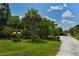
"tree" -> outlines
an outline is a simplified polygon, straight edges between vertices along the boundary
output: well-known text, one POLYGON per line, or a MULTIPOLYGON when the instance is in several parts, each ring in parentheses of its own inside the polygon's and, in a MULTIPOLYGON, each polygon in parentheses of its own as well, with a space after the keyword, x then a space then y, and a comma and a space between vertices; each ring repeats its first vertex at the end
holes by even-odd
POLYGON ((54 36, 58 36, 63 35, 63 31, 62 28, 58 27, 54 29, 53 28, 53 32, 54 36))
POLYGON ((20 16, 11 16, 9 21, 8 19, 7 25, 13 28, 17 29, 22 28, 22 23, 19 17, 20 16))
POLYGON ((51 20, 46 18, 42 18, 41 22, 40 20, 39 28, 37 29, 39 29, 38 34, 40 37, 40 38, 44 38, 47 39, 49 35, 52 35, 53 33, 53 29, 54 29, 56 25, 53 20, 52 22, 51 20))
POLYGON ((25 16, 26 20, 28 21, 29 27, 30 32, 32 41, 34 41, 35 40, 36 32, 37 25, 41 18, 37 10, 32 8, 33 9, 28 10, 28 11, 25 16))
POLYGON ((69 34, 70 32, 72 36, 74 36, 78 34, 79 32, 79 24, 78 24, 73 27, 69 29, 69 34))
POLYGON ((31 34, 30 36, 29 24, 26 18, 24 16, 22 19, 22 24, 23 28, 22 33, 23 37, 28 39, 29 38, 30 40, 31 34))
POLYGON ((38 36, 40 36, 40 38, 44 38, 48 37, 49 33, 48 22, 47 18, 42 18, 42 20, 40 22, 39 26, 38 30, 39 28, 38 32, 38 36))
POLYGON ((0 3, 0 33, 2 31, 7 24, 7 22, 10 18, 10 13, 9 4, 7 3, 0 3))
POLYGON ((1 7, 0 10, 0 25, 1 27, 6 25, 8 20, 9 20, 10 16, 10 13, 9 4, 5 3, 1 3, 0 6, 1 7))
POLYGON ((69 32, 69 30, 64 30, 63 33, 63 35, 67 36, 69 32))
POLYGON ((9 38, 10 36, 11 31, 12 33, 12 28, 7 26, 1 31, 3 37, 5 38, 9 38))

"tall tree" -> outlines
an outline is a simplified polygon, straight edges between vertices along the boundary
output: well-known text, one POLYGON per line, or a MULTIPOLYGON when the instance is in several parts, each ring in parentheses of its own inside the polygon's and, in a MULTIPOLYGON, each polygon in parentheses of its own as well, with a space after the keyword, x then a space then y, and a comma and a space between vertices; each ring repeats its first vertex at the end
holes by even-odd
POLYGON ((79 32, 79 24, 78 24, 73 27, 69 29, 69 31, 73 37, 74 36, 77 35, 79 32))
POLYGON ((56 25, 53 20, 52 22, 51 20, 46 18, 42 18, 42 20, 40 21, 38 34, 40 37, 41 38, 46 38, 47 39, 49 35, 52 35, 53 33, 53 29, 54 29, 56 25))
POLYGON ((7 25, 13 28, 17 29, 22 27, 22 23, 19 17, 20 16, 11 16, 10 19, 7 24, 9 24, 7 25))
POLYGON ((28 10, 28 11, 25 16, 29 24, 29 26, 31 37, 32 41, 34 41, 35 40, 36 32, 37 25, 41 18, 38 12, 38 10, 31 8, 33 9, 28 10))
POLYGON ((58 28, 53 29, 53 32, 55 36, 63 35, 63 31, 61 27, 56 27, 58 28))
POLYGON ((0 30, 3 30, 4 27, 7 23, 7 21, 10 17, 10 13, 9 4, 7 3, 0 3, 0 30))
POLYGON ((42 18, 42 20, 40 21, 38 34, 40 37, 41 38, 47 38, 49 34, 49 26, 47 18, 42 18))
POLYGON ((2 32, 3 30, 7 24, 7 22, 10 18, 10 13, 9 4, 7 3, 0 3, 0 37, 3 37, 3 33, 2 32))

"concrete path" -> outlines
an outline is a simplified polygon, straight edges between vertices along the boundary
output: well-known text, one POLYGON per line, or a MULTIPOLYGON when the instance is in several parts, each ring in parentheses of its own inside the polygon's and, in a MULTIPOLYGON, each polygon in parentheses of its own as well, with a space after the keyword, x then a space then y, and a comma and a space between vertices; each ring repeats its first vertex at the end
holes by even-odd
POLYGON ((57 55, 58 56, 79 56, 79 41, 74 38, 70 36, 60 36, 61 44, 60 50, 57 55))

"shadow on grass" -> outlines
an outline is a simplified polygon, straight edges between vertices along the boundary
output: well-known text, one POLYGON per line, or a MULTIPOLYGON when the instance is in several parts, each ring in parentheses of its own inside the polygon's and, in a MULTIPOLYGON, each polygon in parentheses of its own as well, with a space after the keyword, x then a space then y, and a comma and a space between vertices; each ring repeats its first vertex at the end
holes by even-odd
POLYGON ((33 40, 35 41, 30 40, 25 42, 32 43, 47 43, 47 41, 45 40, 33 40))

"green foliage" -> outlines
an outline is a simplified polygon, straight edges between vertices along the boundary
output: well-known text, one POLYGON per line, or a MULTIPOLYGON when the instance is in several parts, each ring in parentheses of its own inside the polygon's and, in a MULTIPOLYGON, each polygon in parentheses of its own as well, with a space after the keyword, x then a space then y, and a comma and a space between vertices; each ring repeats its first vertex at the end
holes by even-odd
POLYGON ((9 19, 10 15, 10 11, 8 3, 1 3, 0 6, 1 7, 0 10, 0 31, 2 31, 3 30, 5 25, 8 25, 6 24, 9 19))
POLYGON ((31 35, 30 36, 30 31, 26 28, 25 27, 22 33, 22 37, 25 38, 30 39, 31 35))
POLYGON ((1 32, 1 35, 3 35, 3 37, 9 38, 10 34, 12 31, 13 30, 9 27, 5 27, 1 32))
POLYGON ((26 32, 24 33, 28 33, 23 35, 26 35, 27 38, 29 36, 29 38, 31 36, 32 41, 35 37, 36 38, 48 39, 48 36, 52 35, 50 36, 56 36, 63 35, 63 31, 62 28, 56 27, 58 25, 54 23, 55 22, 50 20, 50 19, 43 17, 41 17, 36 9, 32 9, 28 10, 28 11, 25 16, 22 20, 22 23, 24 27, 23 33, 26 32), (27 34, 31 33, 30 34, 30 36, 27 34))
POLYGON ((39 26, 38 24, 38 29, 40 30, 37 31, 39 36, 41 37, 39 38, 46 38, 44 39, 48 38, 49 35, 52 35, 53 32, 52 31, 55 27, 55 26, 54 22, 49 20, 50 19, 45 18, 41 18, 43 19, 41 20, 39 26))
POLYGON ((69 30, 64 30, 63 32, 63 36, 64 34, 66 37, 69 32, 69 30))
POLYGON ((39 10, 37 10, 33 8, 29 9, 27 12, 26 14, 25 12, 25 17, 22 18, 22 20, 20 20, 19 16, 10 16, 10 12, 9 5, 5 3, 6 4, 1 4, 5 7, 1 9, 2 13, 1 11, 1 17, 3 17, 3 21, 2 19, 0 19, 1 21, 0 22, 2 23, 6 23, 6 25, 2 24, 0 26, 3 28, 0 34, 3 33, 4 35, 8 35, 7 34, 9 35, 11 32, 15 31, 16 32, 20 31, 18 32, 22 32, 22 33, 21 37, 20 35, 16 35, 16 37, 30 38, 29 39, 31 38, 32 40, 33 41, 38 38, 47 39, 50 37, 48 36, 52 36, 51 39, 54 39, 53 35, 54 36, 56 36, 63 35, 63 31, 62 28, 56 27, 58 25, 53 22, 55 21, 50 21, 52 20, 41 16, 38 11, 39 10), (8 9, 5 9, 6 8, 8 9))
POLYGON ((63 32, 62 28, 55 27, 58 25, 53 22, 55 21, 51 21, 51 20, 47 18, 43 18, 38 12, 39 11, 33 8, 28 10, 26 14, 25 12, 25 17, 22 18, 22 20, 20 20, 19 16, 10 16, 10 12, 9 5, 7 3, 3 3, 1 4, 0 15, 0 36, 2 36, 4 38, 10 38, 11 40, 4 40, 0 41, 0 55, 10 55, 8 56, 13 55, 22 55, 26 56, 24 55, 37 56, 35 55, 39 56, 43 56, 46 55, 44 56, 56 55, 56 54, 58 51, 60 46, 59 35, 62 35, 63 33, 63 32), (32 41, 30 40, 24 41, 24 40, 21 42, 20 42, 21 40, 21 36, 23 39, 25 38, 32 39, 32 41), (13 32, 17 33, 14 35, 10 34, 13 32), (14 41, 11 41, 12 39, 14 41), (13 43, 16 42, 18 43, 13 43), (21 31, 21 35, 20 33, 21 31), (52 37, 49 37, 50 36, 52 37), (49 40, 46 40, 47 39, 49 40))
POLYGON ((22 28, 22 23, 19 17, 20 16, 11 16, 10 20, 7 22, 8 26, 10 26, 16 28, 22 28))
POLYGON ((59 27, 54 29, 53 28, 52 32, 54 36, 58 36, 63 35, 63 31, 62 28, 59 27))
POLYGON ((2 33, 7 34, 11 33, 12 31, 13 30, 9 27, 5 27, 2 32, 2 33))
POLYGON ((39 26, 38 24, 39 28, 38 27, 39 31, 38 29, 38 36, 39 34, 40 38, 43 38, 48 37, 49 33, 48 22, 48 20, 46 18, 41 20, 39 26))
POLYGON ((21 39, 15 38, 13 38, 12 41, 15 42, 21 42, 21 39))
POLYGON ((79 40, 79 33, 74 36, 77 40, 79 40))
POLYGON ((67 32, 69 33, 78 40, 79 40, 79 24, 76 25, 68 30, 67 32))
POLYGON ((33 8, 29 10, 28 11, 25 16, 26 21, 28 22, 30 33, 32 41, 36 40, 35 39, 36 31, 37 25, 41 18, 37 10, 33 8))
POLYGON ((69 29, 69 33, 73 36, 76 36, 79 32, 79 24, 77 25, 76 25, 73 27, 69 29))

